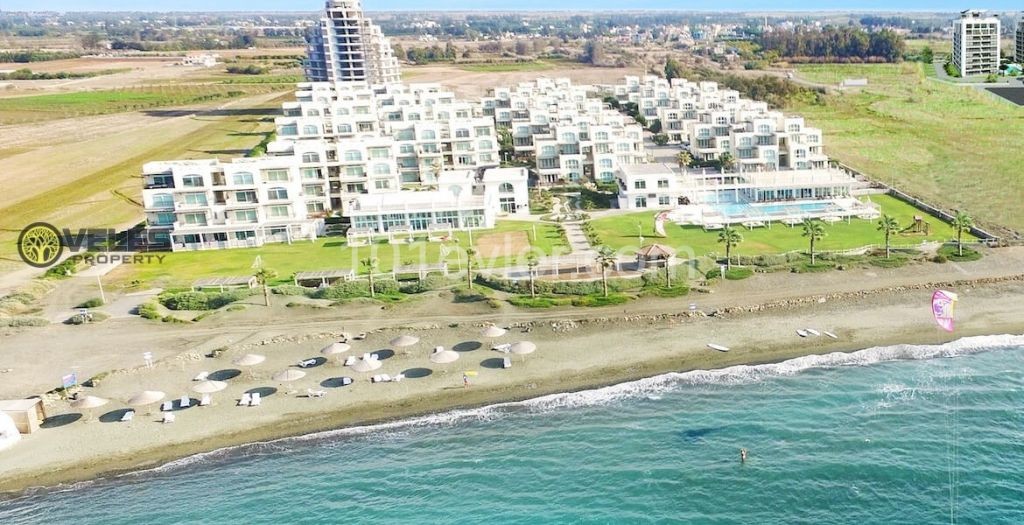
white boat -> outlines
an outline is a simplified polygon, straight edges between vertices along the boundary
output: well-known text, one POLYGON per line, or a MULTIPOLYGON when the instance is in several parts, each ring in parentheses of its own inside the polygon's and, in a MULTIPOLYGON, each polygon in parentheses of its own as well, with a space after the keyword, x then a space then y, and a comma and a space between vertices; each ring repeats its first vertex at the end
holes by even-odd
POLYGON ((808 328, 807 327, 806 332, 809 334, 815 336, 820 336, 821 334, 820 332, 814 329, 808 328))
POLYGON ((837 335, 833 333, 828 331, 824 331, 823 334, 833 339, 838 339, 838 337, 837 335))
POLYGON ((808 332, 802 329, 797 329, 796 332, 798 336, 802 337, 806 337, 808 336, 808 332))
POLYGON ((727 352, 731 349, 730 348, 725 346, 713 343, 708 343, 707 346, 712 349, 722 352, 727 352))

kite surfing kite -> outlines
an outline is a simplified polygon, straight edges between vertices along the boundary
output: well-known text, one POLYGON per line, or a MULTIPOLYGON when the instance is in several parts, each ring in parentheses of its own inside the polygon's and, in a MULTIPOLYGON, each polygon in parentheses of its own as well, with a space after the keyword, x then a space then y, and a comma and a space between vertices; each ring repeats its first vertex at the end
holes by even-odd
POLYGON ((932 300, 932 313, 937 324, 942 328, 948 332, 953 332, 954 328, 954 318, 953 318, 955 306, 958 300, 957 294, 943 290, 937 290, 933 293, 932 300))

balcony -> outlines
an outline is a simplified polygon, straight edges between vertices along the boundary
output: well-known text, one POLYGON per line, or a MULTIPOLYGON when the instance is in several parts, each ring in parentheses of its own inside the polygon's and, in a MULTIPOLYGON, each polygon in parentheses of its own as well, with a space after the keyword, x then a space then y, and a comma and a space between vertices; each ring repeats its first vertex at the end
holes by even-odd
POLYGON ((171 181, 155 182, 147 182, 144 187, 144 189, 173 189, 176 187, 172 179, 171 181))

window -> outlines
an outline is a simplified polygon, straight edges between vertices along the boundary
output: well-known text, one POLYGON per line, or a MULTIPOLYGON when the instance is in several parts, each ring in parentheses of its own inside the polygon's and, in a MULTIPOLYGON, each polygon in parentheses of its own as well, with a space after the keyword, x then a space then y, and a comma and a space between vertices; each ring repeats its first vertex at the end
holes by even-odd
POLYGON ((514 188, 512 184, 506 182, 501 184, 500 183, 498 191, 501 193, 512 193, 514 192, 514 188))
POLYGON ((318 179, 322 178, 321 176, 321 172, 319 168, 304 168, 301 170, 303 179, 318 179))
POLYGON ((601 141, 605 141, 609 140, 609 135, 608 133, 603 131, 598 131, 600 132, 595 133, 595 140, 601 141))
POLYGON ((182 178, 183 187, 204 187, 203 177, 199 175, 187 175, 182 178))
POLYGON ((544 146, 541 150, 541 155, 548 157, 555 156, 557 151, 555 146, 544 146))
POLYGON ((479 160, 482 162, 492 162, 493 158, 492 154, 488 153, 483 153, 479 154, 479 160))
POLYGON ((646 181, 644 180, 636 180, 634 183, 634 188, 638 190, 641 190, 646 189, 646 181))
POLYGON ((471 151, 471 144, 468 142, 459 142, 455 144, 455 150, 458 151, 471 151))
POLYGON ((182 215, 184 224, 196 226, 207 226, 206 213, 186 213, 182 215))
POLYGON ((426 140, 435 140, 436 138, 436 132, 432 130, 424 130, 421 134, 421 139, 426 140))
POLYGON ((604 171, 600 173, 599 178, 603 181, 611 181, 615 178, 613 172, 609 171, 604 171))
POLYGON ((345 168, 346 176, 351 177, 361 177, 365 176, 365 171, 363 166, 350 166, 345 168))
POLYGON ((402 144, 399 149, 400 154, 413 154, 415 151, 414 145, 410 144, 402 144))
POLYGON ((455 134, 456 138, 468 138, 470 137, 470 133, 468 129, 457 129, 455 134))
POLYGON ((298 130, 297 125, 293 124, 281 126, 279 130, 279 134, 283 136, 294 136, 298 135, 298 130))
POLYGON ((758 133, 763 134, 768 134, 772 132, 772 128, 770 125, 766 124, 762 124, 758 126, 758 133))
POLYGON ((288 193, 286 188, 280 187, 276 187, 268 189, 268 198, 271 200, 284 200, 288 199, 288 193))
POLYGON ((390 153, 388 148, 369 148, 368 152, 371 159, 381 159, 390 157, 390 153))
POLYGON ((473 164, 473 161, 471 156, 465 155, 459 155, 456 159, 459 165, 469 165, 473 164))
POLYGON ((476 137, 483 137, 491 135, 491 128, 489 127, 476 127, 475 129, 476 137))
POLYGON ((375 188, 379 190, 383 190, 390 189, 390 180, 384 179, 374 180, 375 184, 375 188))
POLYGON ((337 127, 337 132, 340 133, 351 133, 352 131, 352 127, 350 124, 344 123, 342 124, 338 124, 337 127))
POLYGON ((240 240, 244 241, 251 238, 255 238, 255 232, 250 230, 251 231, 236 231, 235 236, 236 240, 240 240))
POLYGON ((606 159, 602 159, 599 161, 599 165, 602 169, 603 168, 609 169, 613 167, 613 161, 610 159, 604 158, 606 159))
POLYGON ((255 209, 247 209, 245 210, 237 210, 234 212, 236 221, 242 223, 253 223, 257 222, 257 213, 255 209))
POLYGON ((374 175, 386 175, 390 174, 390 165, 383 163, 378 163, 373 166, 373 171, 374 175))
POLYGON ((308 202, 306 206, 307 208, 307 213, 317 213, 325 211, 325 206, 323 202, 319 201, 315 201, 313 202, 308 202))
POLYGON ((516 201, 514 197, 500 197, 499 202, 501 211, 505 213, 515 213, 517 209, 516 201))
POLYGON ((492 142, 488 140, 482 140, 478 142, 478 149, 483 150, 488 150, 492 148, 492 142))
POLYGON ((302 163, 316 163, 320 162, 320 157, 318 153, 314 152, 307 152, 302 155, 302 163))
POLYGON ((235 201, 243 203, 253 203, 257 202, 257 197, 255 191, 239 191, 235 193, 235 201))
POLYGON ((659 196, 658 199, 658 204, 661 206, 671 205, 671 200, 669 196, 659 196))
POLYGON ((647 204, 646 197, 636 197, 635 200, 635 207, 638 208, 646 208, 647 204))
POLYGON ((669 187, 669 181, 666 179, 661 179, 657 181, 657 188, 663 189, 669 187))
POLYGON ((319 134, 319 128, 314 125, 303 125, 303 135, 315 135, 319 134))
POLYGON ((174 207, 173 195, 166 193, 161 194, 156 194, 152 196, 152 207, 174 207))
POLYGON ((289 206, 285 205, 278 205, 274 206, 268 206, 268 216, 271 218, 285 218, 289 217, 289 206))
POLYGON ((357 150, 347 150, 344 154, 345 161, 362 161, 362 153, 357 150))
POLYGON ((207 197, 205 193, 188 193, 183 196, 184 204, 191 206, 207 206, 207 197))
POLYGON ((323 186, 317 185, 308 185, 303 187, 303 191, 307 196, 320 197, 324 196, 324 191, 323 186))
POLYGON ((265 180, 269 182, 285 182, 289 181, 288 170, 282 169, 276 169, 274 170, 267 170, 265 173, 265 180))
POLYGON ((175 213, 156 213, 155 225, 172 225, 175 221, 175 213))

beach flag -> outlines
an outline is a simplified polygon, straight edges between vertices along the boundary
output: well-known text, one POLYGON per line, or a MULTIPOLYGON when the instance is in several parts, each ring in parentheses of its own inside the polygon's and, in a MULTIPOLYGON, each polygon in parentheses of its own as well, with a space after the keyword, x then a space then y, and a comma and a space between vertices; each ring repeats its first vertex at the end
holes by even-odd
POLYGON ((77 385, 77 377, 76 373, 73 373, 62 376, 62 384, 63 388, 68 389, 77 385))
POLYGON ((464 374, 466 376, 476 376, 478 375, 477 371, 465 371, 464 374))
POLYGON ((937 290, 933 293, 932 300, 932 311, 934 319, 939 326, 948 332, 954 331, 954 311, 958 298, 957 294, 943 290, 937 290))

